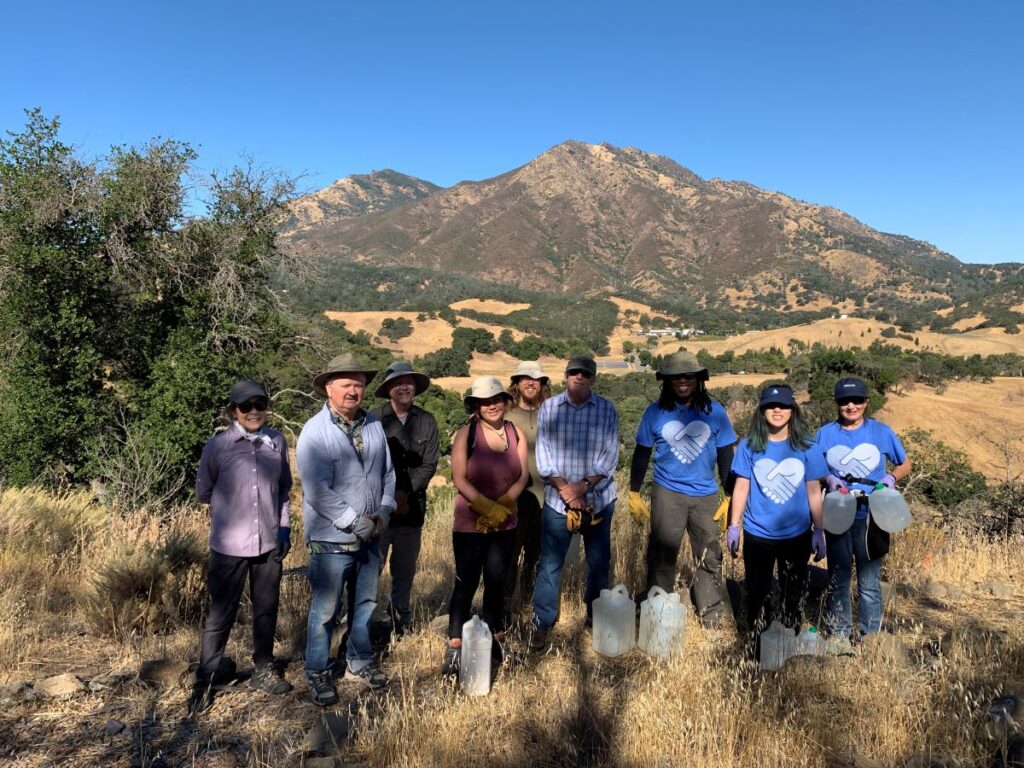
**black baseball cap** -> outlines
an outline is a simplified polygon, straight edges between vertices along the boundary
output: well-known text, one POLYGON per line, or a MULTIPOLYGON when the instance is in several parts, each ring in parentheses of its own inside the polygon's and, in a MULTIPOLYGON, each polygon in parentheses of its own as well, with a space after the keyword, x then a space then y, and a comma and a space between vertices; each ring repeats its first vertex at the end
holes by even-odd
POLYGON ((764 387, 760 393, 759 408, 763 408, 769 405, 780 405, 790 407, 794 406, 796 403, 793 392, 790 386, 785 384, 777 384, 764 387))
POLYGON ((240 380, 232 386, 229 397, 231 406, 244 403, 253 398, 260 398, 269 399, 265 389, 259 384, 251 380, 240 380))
POLYGON ((597 371, 596 362, 590 357, 581 355, 577 355, 569 358, 565 371, 568 374, 578 371, 582 371, 587 373, 591 376, 595 376, 597 371))
POLYGON ((850 397, 854 397, 869 398, 868 391, 865 382, 858 378, 842 378, 836 383, 834 391, 834 400, 838 400, 850 397))

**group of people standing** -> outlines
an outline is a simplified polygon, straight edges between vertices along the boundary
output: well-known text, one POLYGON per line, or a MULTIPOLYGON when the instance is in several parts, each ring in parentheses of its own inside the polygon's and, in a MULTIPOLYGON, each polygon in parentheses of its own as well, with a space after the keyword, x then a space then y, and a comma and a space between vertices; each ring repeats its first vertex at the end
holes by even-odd
MULTIPOLYGON (((871 522, 867 498, 878 482, 892 487, 910 472, 911 461, 891 428, 865 416, 869 390, 859 378, 836 383, 837 418, 812 435, 791 389, 783 383, 763 387, 745 439, 739 441, 724 407, 707 393, 708 372, 692 354, 682 351, 668 357, 656 373, 662 391, 641 417, 630 468, 628 508, 637 526, 649 524, 646 586, 675 590, 683 535, 688 536, 694 562, 691 595, 700 623, 716 629, 725 613, 721 529, 732 557, 743 555, 747 586, 746 617, 754 642, 772 617, 769 597, 774 569, 778 568, 783 624, 799 626, 807 583, 807 560, 828 557, 829 585, 824 625, 836 653, 852 652, 851 575, 856 563, 860 630, 864 635, 881 630, 880 568, 889 537, 871 522), (822 523, 822 491, 860 491, 856 519, 846 533, 825 533, 822 523), (639 494, 653 458, 651 505, 639 494)), ((493 633, 498 658, 515 599, 532 606, 531 651, 545 650, 559 614, 561 575, 574 533, 582 539, 587 569, 583 599, 590 624, 592 603, 608 585, 620 439, 617 408, 592 390, 598 369, 591 357, 573 356, 565 364, 565 390, 552 397, 549 378, 535 361, 520 363, 506 388, 497 377, 477 378, 463 402, 470 421, 454 434, 451 452, 452 477, 457 493, 451 532, 455 572, 444 661, 445 673, 457 671, 462 630, 482 578, 482 617, 493 633)), ((388 681, 375 658, 368 633, 384 564, 391 572, 390 613, 396 635, 410 629, 411 597, 427 504, 426 491, 440 454, 436 420, 412 401, 429 386, 429 378, 402 361, 390 365, 375 393, 385 402, 369 412, 362 407, 366 386, 377 374, 347 353, 331 361, 312 383, 326 402, 301 430, 295 454, 303 490, 303 520, 311 593, 304 667, 312 700, 325 707, 338 701, 334 681, 341 676, 378 688, 388 681), (343 661, 330 659, 332 636, 344 606, 347 619, 343 661)), ((270 398, 259 384, 245 380, 233 386, 226 414, 231 425, 206 443, 197 478, 197 498, 210 505, 211 529, 208 581, 211 603, 201 642, 201 657, 189 709, 195 715, 213 704, 213 680, 247 579, 253 603, 253 686, 278 695, 291 689, 274 662, 272 650, 282 563, 290 547, 290 471, 285 437, 265 425, 270 398)))

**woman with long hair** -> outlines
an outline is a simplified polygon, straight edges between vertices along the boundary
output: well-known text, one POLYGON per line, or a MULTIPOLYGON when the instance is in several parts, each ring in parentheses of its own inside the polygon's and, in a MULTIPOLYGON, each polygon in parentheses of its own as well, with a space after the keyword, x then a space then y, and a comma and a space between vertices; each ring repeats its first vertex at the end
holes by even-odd
POLYGON ((713 628, 719 624, 723 611, 722 556, 719 526, 714 517, 718 503, 719 482, 715 476, 716 466, 721 484, 726 486, 737 437, 724 407, 709 396, 706 387, 709 373, 692 353, 681 351, 668 357, 655 375, 662 385, 660 399, 647 408, 639 424, 631 467, 629 502, 632 518, 640 526, 649 515, 651 521, 647 550, 647 589, 657 586, 668 592, 676 590, 677 562, 684 532, 688 534, 694 561, 694 575, 691 590, 693 601, 702 625, 713 628), (653 452, 654 458, 654 481, 650 511, 639 494, 653 452))
POLYGON ((456 673, 463 625, 469 619, 473 599, 482 575, 484 583, 482 618, 488 625, 496 641, 493 647, 497 649, 504 630, 505 581, 511 561, 517 523, 516 501, 525 488, 528 478, 527 444, 522 432, 505 417, 510 397, 496 377, 486 375, 473 382, 470 395, 464 398, 465 409, 472 415, 469 424, 459 429, 454 438, 451 455, 453 482, 460 495, 456 497, 452 536, 455 565, 455 580, 449 607, 449 624, 444 669, 446 674, 456 673))
POLYGON ((784 384, 766 386, 760 393, 759 406, 752 417, 748 436, 740 442, 732 467, 736 476, 726 543, 732 556, 736 557, 743 531, 743 554, 747 591, 747 623, 757 645, 761 632, 772 620, 768 598, 776 565, 781 589, 782 623, 796 629, 802 620, 801 603, 807 584, 807 559, 812 551, 816 562, 825 557, 826 549, 822 518, 822 502, 819 481, 828 474, 827 466, 813 439, 790 387, 784 384))

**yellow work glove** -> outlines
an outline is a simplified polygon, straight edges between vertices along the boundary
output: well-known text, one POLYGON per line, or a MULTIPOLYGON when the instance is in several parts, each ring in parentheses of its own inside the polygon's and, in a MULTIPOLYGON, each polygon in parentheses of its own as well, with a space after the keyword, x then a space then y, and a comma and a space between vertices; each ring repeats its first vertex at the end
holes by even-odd
POLYGON ((595 526, 599 525, 603 520, 603 516, 599 516, 599 510, 596 510, 593 505, 588 505, 587 512, 589 513, 590 525, 595 526))
POLYGON ((574 533, 579 530, 582 522, 582 510, 572 508, 567 506, 565 509, 566 513, 566 523, 567 529, 570 533, 574 533))
POLYGON ((713 517, 713 521, 719 521, 722 532, 725 533, 728 526, 728 514, 731 501, 731 496, 725 496, 716 511, 713 517))
POLYGON ((506 508, 511 515, 517 512, 517 504, 507 493, 498 499, 496 503, 506 508))
POLYGON ((648 506, 641 496, 639 492, 634 491, 630 491, 628 495, 629 507, 629 512, 634 522, 638 527, 650 518, 650 511, 648 506))
POLYGON ((470 504, 470 508, 478 514, 477 529, 480 533, 498 529, 505 521, 509 513, 507 508, 481 494, 470 504))

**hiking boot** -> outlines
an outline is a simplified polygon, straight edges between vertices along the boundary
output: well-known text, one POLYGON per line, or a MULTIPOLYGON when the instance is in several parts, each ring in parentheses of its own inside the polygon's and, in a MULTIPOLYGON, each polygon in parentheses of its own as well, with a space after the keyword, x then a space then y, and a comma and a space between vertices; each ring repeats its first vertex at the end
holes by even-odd
POLYGON ((344 679, 358 681, 374 689, 383 687, 388 683, 388 679, 384 672, 379 667, 376 662, 372 661, 356 671, 352 670, 350 665, 346 667, 344 679))
POLYGON ((541 652, 546 650, 548 646, 548 640, 549 630, 543 628, 535 627, 530 642, 530 648, 531 652, 541 652))
POLYGON ((212 707, 215 695, 211 681, 206 680, 202 681, 197 681, 194 685, 189 699, 187 705, 187 717, 192 718, 196 717, 206 712, 212 707))
POLYGON ((316 704, 322 707, 330 706, 338 702, 338 696, 335 690, 332 678, 329 671, 313 672, 307 670, 306 674, 311 700, 316 704))
POLYGON ((450 643, 446 643, 445 648, 444 661, 442 675, 448 677, 457 677, 459 673, 461 657, 461 648, 452 647, 450 643))
POLYGON ((260 665, 256 667, 248 683, 253 689, 260 690, 276 695, 284 694, 292 690, 292 686, 284 679, 281 673, 273 663, 270 664, 260 665))
POLYGON ((856 652, 849 638, 845 636, 834 636, 827 639, 825 650, 826 655, 833 656, 855 656, 856 652))

